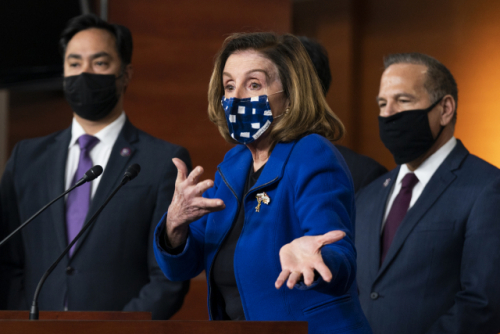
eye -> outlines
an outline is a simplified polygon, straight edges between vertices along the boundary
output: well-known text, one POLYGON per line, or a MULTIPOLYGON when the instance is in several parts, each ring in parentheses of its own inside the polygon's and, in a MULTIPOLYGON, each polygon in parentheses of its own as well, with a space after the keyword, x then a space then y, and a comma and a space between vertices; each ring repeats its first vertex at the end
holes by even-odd
POLYGON ((255 82, 251 82, 250 84, 250 88, 253 90, 256 90, 261 88, 261 85, 259 83, 255 82))
POLYGON ((103 61, 96 61, 94 64, 99 67, 107 66, 107 62, 103 61))
POLYGON ((230 92, 234 90, 234 86, 230 84, 228 84, 224 86, 224 90, 227 92, 230 92))
POLYGON ((78 67, 79 65, 79 63, 71 63, 70 62, 69 67, 74 68, 78 67))
POLYGON ((379 108, 382 108, 386 106, 386 102, 379 102, 378 104, 379 108))

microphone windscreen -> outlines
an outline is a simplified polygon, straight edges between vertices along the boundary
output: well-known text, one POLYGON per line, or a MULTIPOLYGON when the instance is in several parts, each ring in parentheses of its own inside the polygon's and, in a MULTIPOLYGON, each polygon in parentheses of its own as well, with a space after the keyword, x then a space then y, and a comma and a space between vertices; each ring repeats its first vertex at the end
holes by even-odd
POLYGON ((128 180, 132 180, 133 179, 137 176, 141 169, 140 165, 138 164, 134 164, 130 166, 129 166, 126 171, 124 175, 124 177, 128 178, 128 180))
POLYGON ((103 170, 103 169, 100 165, 96 165, 91 168, 85 173, 84 177, 86 181, 87 182, 91 181, 98 177, 102 174, 103 170))

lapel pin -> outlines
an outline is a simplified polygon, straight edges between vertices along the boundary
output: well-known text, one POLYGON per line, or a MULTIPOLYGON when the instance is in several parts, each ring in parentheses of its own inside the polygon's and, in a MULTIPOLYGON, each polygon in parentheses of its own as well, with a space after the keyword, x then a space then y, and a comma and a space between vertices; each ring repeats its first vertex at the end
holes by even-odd
POLYGON ((131 149, 127 147, 124 148, 123 147, 120 153, 121 156, 123 157, 127 157, 131 155, 131 149))
POLYGON ((268 195, 264 192, 257 194, 256 196, 258 203, 258 204, 255 209, 256 209, 256 212, 260 212, 260 207, 262 203, 269 205, 270 201, 270 199, 268 195))
POLYGON ((391 180, 392 179, 388 178, 384 181, 383 186, 386 187, 389 185, 389 184, 391 180))

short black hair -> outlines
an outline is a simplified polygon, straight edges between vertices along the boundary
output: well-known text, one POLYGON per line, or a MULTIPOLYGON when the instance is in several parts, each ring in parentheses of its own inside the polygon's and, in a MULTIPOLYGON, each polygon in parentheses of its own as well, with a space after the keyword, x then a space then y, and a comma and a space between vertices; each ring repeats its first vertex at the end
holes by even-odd
MULTIPOLYGON (((407 53, 391 54, 385 57, 384 58, 384 67, 385 69, 394 64, 410 64, 423 65, 427 67, 427 77, 424 86, 430 97, 432 104, 446 95, 451 95, 454 99, 457 107, 458 103, 458 88, 455 80, 449 69, 436 59, 430 56, 420 53, 413 52, 415 53, 407 53)), ((454 121, 456 121, 456 111, 455 109, 454 121)))
POLYGON ((81 31, 93 28, 102 29, 111 33, 115 38, 117 51, 122 63, 122 68, 131 63, 133 44, 132 36, 130 30, 124 26, 116 24, 111 24, 101 19, 93 14, 87 14, 78 16, 71 19, 66 26, 61 35, 59 42, 60 51, 64 59, 67 46, 70 40, 72 39, 74 35, 81 31))
POLYGON ((303 36, 299 36, 298 38, 301 42, 306 50, 311 60, 322 85, 324 95, 326 95, 330 87, 332 79, 329 63, 328 54, 325 48, 318 42, 310 38, 303 36))

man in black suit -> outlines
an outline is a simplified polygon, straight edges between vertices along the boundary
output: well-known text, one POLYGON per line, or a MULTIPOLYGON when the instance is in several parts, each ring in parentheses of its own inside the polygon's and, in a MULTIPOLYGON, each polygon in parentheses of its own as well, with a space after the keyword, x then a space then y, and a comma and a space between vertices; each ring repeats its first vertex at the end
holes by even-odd
POLYGON ((16 145, 1 181, 2 235, 13 230, 45 204, 71 186, 81 175, 82 166, 86 169, 85 164, 100 165, 105 169, 102 176, 69 194, 66 199, 55 203, 0 250, 0 304, 9 309, 28 309, 39 279, 81 228, 82 224, 91 217, 120 182, 127 166, 138 162, 142 169, 138 177, 122 188, 102 212, 94 225, 77 243, 73 250, 58 266, 47 280, 39 296, 40 310, 150 311, 154 319, 168 319, 181 307, 189 282, 172 282, 166 279, 156 263, 152 246, 154 228, 168 207, 172 197, 177 171, 171 160, 176 156, 190 165, 189 153, 183 148, 155 138, 135 128, 128 120, 123 111, 123 96, 132 75, 132 36, 126 27, 107 23, 92 15, 84 15, 69 22, 61 37, 61 46, 64 57, 64 92, 74 114, 73 122, 70 128, 44 137, 22 141, 16 145), (88 193, 76 192, 82 188, 88 193))
POLYGON ((357 277, 361 304, 375 334, 398 333, 412 334, 433 333, 500 333, 500 291, 498 284, 500 273, 500 170, 468 152, 460 140, 454 137, 457 100, 457 86, 451 72, 436 59, 419 53, 389 55, 384 61, 385 69, 381 79, 378 101, 380 112, 379 122, 381 139, 393 155, 398 167, 377 179, 357 194, 356 205, 356 242, 358 270, 357 277))
MULTIPOLYGON (((353 178, 355 193, 381 175, 386 173, 387 169, 372 158, 357 153, 344 146, 339 145, 335 145, 344 158, 353 178)), ((330 86, 332 78, 329 64, 328 55, 324 47, 319 43, 307 37, 301 36, 299 38, 306 50, 315 68, 322 85, 324 95, 326 96, 330 86)))

